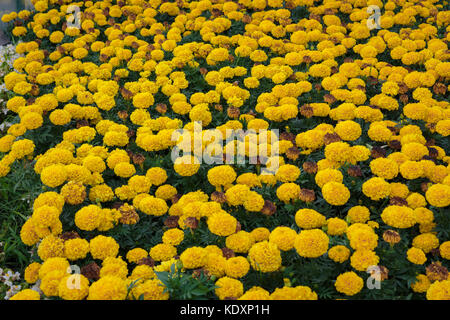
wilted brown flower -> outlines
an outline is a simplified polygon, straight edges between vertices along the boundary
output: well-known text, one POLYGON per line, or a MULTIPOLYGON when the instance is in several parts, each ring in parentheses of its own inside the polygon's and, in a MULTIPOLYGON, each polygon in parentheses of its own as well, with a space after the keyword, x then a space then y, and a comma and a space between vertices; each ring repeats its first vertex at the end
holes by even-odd
POLYGON ((324 101, 329 104, 331 104, 337 101, 337 100, 333 95, 329 94, 325 94, 324 97, 324 101))
POLYGON ((209 271, 202 268, 198 268, 200 269, 195 269, 192 273, 192 277, 196 279, 198 279, 203 275, 208 279, 210 279, 211 275, 209 271))
POLYGON ((150 257, 146 257, 141 259, 136 263, 139 265, 147 265, 151 267, 155 266, 155 261, 150 257))
POLYGON ((309 104, 305 104, 300 107, 300 111, 301 115, 302 115, 306 118, 311 118, 314 114, 313 109, 309 104))
POLYGON ((350 176, 355 177, 362 177, 363 175, 360 166, 356 165, 354 166, 352 166, 348 167, 347 172, 350 176))
POLYGON ((211 200, 220 203, 225 203, 226 201, 225 193, 217 191, 214 191, 211 195, 211 200))
POLYGON ((370 273, 372 278, 376 280, 377 281, 382 281, 388 279, 389 270, 384 266, 380 265, 377 265, 377 269, 371 269, 370 273))
POLYGON ((165 114, 167 111, 167 106, 166 104, 158 103, 156 106, 155 110, 161 114, 165 114))
POLYGON ((263 208, 261 211, 264 215, 270 216, 274 214, 275 213, 277 209, 275 204, 269 200, 265 200, 263 208))
POLYGON ((397 231, 393 230, 387 230, 383 233, 383 237, 384 241, 385 241, 392 245, 397 243, 400 242, 401 238, 399 233, 397 231))
POLYGON ((444 95, 446 95, 445 94, 447 90, 447 86, 445 84, 441 83, 435 83, 433 86, 433 91, 435 94, 444 95))
POLYGON ((401 150, 401 142, 397 140, 390 140, 388 144, 391 149, 396 150, 401 150))
POLYGON ((92 262, 87 265, 82 267, 81 270, 81 274, 85 276, 86 278, 90 279, 95 280, 95 281, 99 279, 100 271, 100 267, 94 262, 92 262))
POLYGON ((425 193, 431 185, 431 183, 429 182, 422 182, 421 185, 421 190, 425 193))
POLYGON ((310 174, 316 174, 318 170, 318 166, 316 162, 310 161, 306 161, 308 162, 304 162, 302 167, 304 171, 310 174))
POLYGON ((177 216, 168 216, 164 221, 164 225, 169 228, 176 228, 178 227, 178 223, 179 217, 177 216))
POLYGON ((404 206, 408 206, 408 202, 404 199, 400 197, 392 197, 389 202, 390 205, 404 206))
POLYGON ((296 137, 293 133, 285 131, 281 133, 279 137, 280 140, 286 140, 291 141, 294 145, 295 143, 295 137, 296 137))
POLYGON ((123 120, 127 119, 128 118, 128 114, 127 111, 121 110, 122 111, 118 111, 118 114, 117 112, 119 118, 123 120))
POLYGON ((298 148, 294 146, 294 147, 289 148, 286 152, 286 154, 287 158, 294 161, 297 160, 300 154, 300 152, 299 148, 298 148))
POLYGON ((233 118, 231 119, 236 119, 240 116, 240 112, 239 108, 233 107, 228 107, 227 111, 228 117, 233 118))
POLYGON ((374 159, 378 158, 382 158, 386 157, 386 151, 382 148, 378 146, 376 146, 372 148, 371 153, 371 157, 374 159))
POLYGON ((337 133, 326 133, 324 136, 323 141, 324 139, 324 144, 326 145, 330 144, 334 142, 338 142, 342 140, 341 139, 337 133))
POLYGON ((80 238, 79 234, 77 232, 73 231, 68 231, 70 232, 64 232, 58 237, 64 241, 68 241, 67 240, 80 238))
POLYGON ((223 256, 227 259, 232 258, 230 257, 235 257, 235 254, 233 250, 226 247, 221 249, 222 251, 223 256))
POLYGON ((199 221, 194 217, 190 217, 186 218, 184 222, 186 226, 190 228, 191 229, 196 229, 198 227, 199 221))
POLYGON ((401 95, 400 95, 399 99, 403 104, 407 104, 409 100, 409 99, 408 95, 404 94, 403 94, 401 95))
POLYGON ((133 154, 132 156, 132 160, 134 164, 141 165, 143 164, 145 160, 145 156, 141 154, 136 153, 138 154, 133 154))
POLYGON ((445 266, 441 265, 443 264, 439 261, 431 263, 429 266, 426 267, 426 274, 428 278, 431 282, 447 280, 448 278, 448 270, 445 266))
POLYGON ((138 214, 133 206, 127 205, 122 205, 119 209, 121 216, 118 221, 123 224, 127 224, 131 225, 132 224, 136 224, 139 220, 140 219, 138 214))
POLYGON ((308 203, 313 202, 316 198, 314 190, 307 189, 303 189, 303 187, 300 191, 299 198, 300 200, 308 203))

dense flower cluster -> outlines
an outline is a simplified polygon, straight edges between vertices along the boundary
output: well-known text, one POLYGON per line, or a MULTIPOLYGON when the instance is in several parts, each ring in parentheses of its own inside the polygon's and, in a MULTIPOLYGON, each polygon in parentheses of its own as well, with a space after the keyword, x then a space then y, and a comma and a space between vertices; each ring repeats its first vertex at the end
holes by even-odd
POLYGON ((32 0, 35 10, 3 15, 18 43, 14 71, 4 76, 4 83, 11 96, 6 105, 15 120, 0 139, 0 181, 5 186, 12 171, 27 170, 42 183, 42 192, 33 200, 30 215, 19 231, 23 244, 36 250, 24 272, 24 280, 41 290, 23 289, 10 299, 35 299, 52 296, 70 300, 179 299, 160 274, 178 272, 195 281, 206 281, 211 288, 204 296, 219 299, 279 299, 314 300, 324 296, 336 298, 384 298, 381 294, 393 290, 390 297, 449 299, 449 255, 450 156, 446 154, 450 129, 450 92, 449 11, 438 1, 316 0, 203 0, 199 1, 121 0, 87 1, 55 0, 32 0), (79 27, 70 26, 64 21, 69 3, 79 5, 82 13, 79 27), (369 30, 367 8, 373 5, 382 7, 379 29, 369 30), (392 290, 369 290, 364 286, 368 277, 387 283, 392 290), (76 288, 72 287, 71 263, 83 268, 76 288))

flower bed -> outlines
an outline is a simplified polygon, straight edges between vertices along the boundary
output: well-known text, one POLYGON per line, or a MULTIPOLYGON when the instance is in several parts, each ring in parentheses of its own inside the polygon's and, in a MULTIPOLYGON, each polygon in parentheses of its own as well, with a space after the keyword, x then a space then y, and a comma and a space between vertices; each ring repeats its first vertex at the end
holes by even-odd
MULTIPOLYGON (((450 13, 440 1, 386 1, 241 0, 237 2, 135 0, 107 1, 34 0, 35 12, 23 11, 2 16, 17 44, 13 71, 3 78, 10 95, 6 105, 11 115, 11 125, 0 139, 0 181, 5 199, 3 220, 14 215, 10 201, 21 205, 15 245, 27 286, 11 299, 267 299, 450 299, 448 272, 450 253, 450 170, 449 163, 450 105, 448 98, 450 67, 448 46, 450 13)), ((14 229, 5 228, 8 239, 14 239, 14 229)), ((10 250, 8 264, 15 260, 10 250)))

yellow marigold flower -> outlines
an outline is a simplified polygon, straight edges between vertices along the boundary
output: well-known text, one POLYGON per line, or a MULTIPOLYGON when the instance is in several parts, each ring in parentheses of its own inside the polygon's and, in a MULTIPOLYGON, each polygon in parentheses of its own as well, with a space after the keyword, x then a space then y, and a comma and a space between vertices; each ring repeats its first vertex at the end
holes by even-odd
POLYGON ((426 253, 428 253, 432 250, 439 247, 439 240, 437 236, 432 233, 423 233, 413 238, 412 245, 413 247, 421 249, 426 253))
POLYGON ((143 300, 169 300, 169 294, 164 284, 160 280, 156 279, 149 279, 141 283, 139 283, 136 287, 131 290, 131 293, 134 299, 139 299, 142 297, 143 300))
POLYGON ((425 195, 426 199, 432 206, 442 208, 450 205, 450 187, 449 185, 441 184, 435 184, 428 188, 425 195))
POLYGON ((341 172, 341 171, 334 169, 330 168, 326 168, 317 172, 315 179, 316 184, 321 188, 328 182, 334 181, 335 182, 342 183, 343 181, 343 176, 341 172))
POLYGON ((334 206, 339 206, 343 205, 349 200, 350 196, 350 192, 344 184, 336 182, 327 182, 322 188, 322 194, 324 199, 330 204, 334 206))
POLYGON ((198 159, 196 157, 187 155, 187 156, 180 157, 175 160, 174 164, 174 168, 175 172, 179 174, 181 176, 191 176, 195 174, 196 174, 200 167, 200 163, 198 159))
POLYGON ((328 235, 332 235, 332 236, 336 235, 340 235, 344 234, 348 226, 347 222, 345 220, 338 218, 329 218, 327 221, 327 231, 328 235))
POLYGON ((412 283, 411 286, 411 287, 414 292, 423 293, 427 292, 428 288, 430 287, 431 283, 427 276, 423 274, 419 274, 416 278, 416 282, 412 283))
POLYGON ((265 202, 263 197, 258 193, 253 191, 249 191, 251 192, 248 192, 247 196, 243 204, 245 209, 248 211, 253 212, 258 212, 262 210, 264 206, 265 202))
POLYGON ((310 229, 319 228, 326 224, 326 217, 321 214, 318 212, 312 209, 301 209, 296 212, 295 219, 296 225, 303 229, 310 229))
POLYGON ((49 227, 55 224, 57 221, 59 217, 60 212, 57 208, 52 206, 45 205, 35 209, 32 216, 32 220, 36 227, 40 227, 42 228, 49 227))
POLYGON ((398 169, 398 164, 393 160, 386 158, 379 157, 371 161, 370 166, 372 173, 379 177, 389 180, 394 178, 398 175, 399 167, 398 169))
POLYGON ((152 185, 154 185, 158 186, 163 184, 167 179, 167 175, 166 171, 162 168, 156 167, 154 167, 147 170, 146 176, 149 180, 152 185))
POLYGON ((165 214, 167 212, 168 208, 167 204, 166 204, 165 200, 151 196, 149 196, 144 198, 139 202, 138 209, 148 215, 161 216, 165 214))
POLYGON ((362 191, 366 196, 375 201, 377 201, 386 197, 390 194, 390 184, 383 179, 384 178, 377 177, 373 177, 365 182, 362 186, 362 191))
POLYGON ((79 210, 75 214, 75 219, 74 219, 76 226, 82 230, 91 231, 95 229, 100 225, 101 219, 101 208, 95 205, 91 205, 84 207, 79 210))
POLYGON ((367 250, 372 250, 376 248, 378 244, 378 237, 376 233, 371 229, 357 229, 352 232, 347 232, 347 237, 348 237, 350 241, 350 245, 353 249, 358 250, 364 249, 367 250))
POLYGON ((229 248, 235 252, 240 253, 247 253, 254 243, 254 240, 248 232, 241 230, 231 235, 226 238, 226 247, 229 248))
POLYGON ((228 277, 221 277, 215 284, 216 286, 215 293, 218 297, 221 300, 225 300, 227 298, 238 298, 243 295, 243 284, 238 280, 228 277))
POLYGON ((355 206, 351 208, 350 209, 347 214, 347 218, 350 219, 351 224, 352 223, 365 223, 370 217, 370 212, 368 208, 364 206, 355 206))
POLYGON ((237 220, 231 215, 223 211, 219 211, 221 212, 214 213, 208 218, 207 222, 210 232, 216 235, 223 236, 228 236, 232 234, 236 231, 237 224, 237 220))
POLYGON ((160 198, 167 201, 168 200, 172 199, 173 196, 177 194, 177 189, 171 185, 165 184, 158 187, 155 192, 155 197, 160 198))
POLYGON ((250 233, 251 235, 255 240, 255 242, 260 242, 266 240, 268 240, 270 235, 270 231, 267 228, 261 227, 253 229, 250 233))
POLYGON ((129 262, 136 263, 142 259, 147 257, 148 256, 148 252, 145 250, 141 248, 136 248, 129 250, 127 253, 126 258, 129 262))
POLYGON ((64 255, 64 244, 62 240, 61 239, 50 234, 43 239, 39 245, 38 250, 38 254, 41 259, 45 261, 46 260, 50 258, 59 257, 63 257, 64 255))
POLYGON ((325 146, 325 158, 333 162, 344 162, 348 160, 351 155, 352 154, 350 145, 348 143, 344 142, 333 142, 325 146))
POLYGON ((278 187, 276 191, 277 196, 281 201, 288 202, 292 200, 296 200, 299 198, 300 190, 300 186, 294 183, 284 183, 278 187))
POLYGON ((89 252, 89 243, 87 240, 78 238, 76 239, 70 239, 65 241, 64 244, 64 256, 69 260, 76 260, 85 258, 86 256, 89 252))
POLYGON ((313 229, 309 230, 302 230, 297 236, 295 241, 294 246, 298 254, 303 257, 312 258, 316 258, 322 255, 327 252, 329 243, 329 239, 327 235, 323 231, 319 229, 313 229))
POLYGON ((184 268, 191 269, 201 268, 202 267, 206 264, 207 260, 207 252, 204 248, 195 246, 193 247, 187 248, 180 256, 180 260, 182 263, 184 268))
POLYGON ((108 257, 116 257, 118 253, 119 247, 118 243, 116 242, 114 238, 100 235, 90 240, 90 250, 91 254, 94 259, 104 260, 108 257))
POLYGON ((269 300, 270 298, 270 293, 266 290, 260 287, 257 287, 255 286, 246 291, 238 300, 269 300))
POLYGON ((149 255, 156 261, 165 261, 169 260, 174 257, 177 253, 177 248, 169 244, 161 243, 163 244, 158 244, 154 246, 150 249, 149 255))
POLYGON ((282 261, 281 257, 281 253, 276 244, 266 241, 262 241, 253 245, 250 249, 248 255, 249 260, 252 268, 258 271, 265 272, 272 272, 278 270, 281 266, 282 261))
POLYGON ((363 279, 358 276, 355 272, 351 271, 352 272, 347 272, 339 275, 336 280, 335 285, 337 291, 341 293, 343 293, 349 296, 352 296, 356 294, 361 291, 364 285, 364 283, 363 279))
POLYGON ((347 261, 350 256, 350 250, 346 247, 342 245, 338 245, 333 247, 328 250, 328 257, 335 262, 340 263, 347 261))
POLYGON ((282 182, 284 183, 296 181, 299 176, 301 172, 301 171, 297 166, 288 164, 284 164, 286 165, 281 165, 276 172, 275 176, 276 176, 277 180, 282 182))
POLYGON ((118 277, 112 276, 105 276, 92 284, 89 288, 89 292, 87 300, 125 300, 127 293, 127 286, 126 281, 118 277))
POLYGON ((348 120, 344 121, 339 121, 335 127, 335 131, 343 141, 352 141, 356 140, 361 136, 362 130, 359 124, 358 123, 351 120, 348 120))
POLYGON ((236 178, 236 173, 232 167, 228 165, 221 165, 210 169, 207 174, 208 181, 214 186, 219 189, 222 186, 227 186, 234 182, 236 178))
POLYGON ((269 240, 270 243, 275 243, 278 247, 280 250, 285 251, 291 250, 294 246, 294 244, 297 234, 294 230, 288 227, 286 227, 280 226, 282 227, 277 227, 270 233, 269 240))
POLYGON ((250 192, 250 188, 246 185, 245 185, 238 184, 231 187, 226 190, 225 195, 226 198, 228 203, 233 206, 242 205, 243 205, 247 198, 250 192))
POLYGON ((439 248, 439 252, 442 258, 449 260, 450 260, 450 241, 446 241, 442 243, 439 248))
POLYGON ((134 165, 126 162, 120 162, 114 166, 114 173, 118 176, 124 178, 128 178, 132 176, 136 173, 136 169, 135 169, 134 165))
POLYGON ((178 245, 183 241, 184 237, 184 233, 182 230, 175 228, 171 229, 170 229, 164 232, 162 239, 163 243, 168 244, 173 246, 177 246, 178 245))
POLYGON ((59 164, 55 164, 44 168, 41 173, 41 179, 42 183, 52 188, 59 186, 65 182, 67 178, 67 172, 64 165, 59 164))
POLYGON ((407 260, 411 262, 418 265, 423 265, 426 261, 427 259, 424 252, 420 249, 414 247, 407 250, 407 260))
POLYGON ((232 257, 227 260, 226 259, 225 268, 225 272, 228 277, 235 278, 240 278, 245 276, 248 272, 250 268, 250 265, 247 259, 241 256, 235 256, 237 257, 232 257))
POLYGON ((58 294, 62 299, 67 300, 82 300, 88 295, 89 291, 89 280, 85 276, 81 275, 68 275, 61 279, 58 288, 58 294))
POLYGON ((67 275, 67 273, 59 270, 55 270, 50 272, 45 275, 40 284, 40 288, 45 296, 50 297, 54 296, 58 296, 59 290, 59 284, 63 278, 67 275))
POLYGON ((379 258, 374 251, 371 250, 361 249, 360 250, 356 250, 353 254, 350 259, 351 262, 351 266, 355 269, 359 271, 367 271, 368 267, 377 265, 379 261, 379 258))
POLYGON ((422 163, 414 161, 409 161, 409 160, 404 162, 399 166, 399 170, 402 176, 406 179, 411 180, 416 179, 423 176, 424 174, 422 163))
POLYGON ((39 274, 39 279, 42 279, 49 273, 56 270, 63 272, 67 272, 70 266, 68 261, 64 258, 60 257, 53 257, 55 258, 50 258, 44 261, 40 268, 38 272, 39 274))
POLYGON ((26 282, 31 284, 37 282, 37 281, 39 278, 39 269, 41 268, 41 264, 36 262, 34 262, 27 266, 27 267, 24 272, 24 278, 26 282))
POLYGON ((290 287, 286 286, 282 288, 276 288, 270 296, 270 300, 317 300, 318 298, 317 294, 308 287, 304 286, 290 287))
MULTIPOLYGON (((128 279, 132 280, 133 281, 140 279, 140 281, 144 281, 150 279, 155 278, 156 276, 154 272, 153 268, 147 265, 143 264, 144 265, 139 265, 134 268, 131 274, 128 279)), ((143 248, 142 250, 147 254, 147 253, 143 248)))
POLYGON ((427 291, 426 296, 427 300, 450 300, 450 280, 444 280, 442 281, 437 281, 430 285, 430 286, 427 291))
POLYGON ((21 159, 33 153, 35 148, 35 146, 34 142, 28 139, 21 139, 23 140, 18 140, 13 143, 11 147, 10 155, 17 159, 21 159))
POLYGON ((71 205, 77 205, 83 203, 86 197, 86 189, 84 185, 80 183, 73 181, 69 181, 68 183, 64 185, 61 189, 61 194, 64 198, 65 202, 71 205))
POLYGON ((388 225, 392 227, 399 228, 409 228, 416 224, 416 221, 414 212, 411 208, 403 206, 393 205, 386 207, 383 211, 381 215, 382 220, 388 225))
POLYGON ((37 291, 30 289, 25 289, 20 291, 11 297, 9 300, 40 300, 40 295, 37 291))

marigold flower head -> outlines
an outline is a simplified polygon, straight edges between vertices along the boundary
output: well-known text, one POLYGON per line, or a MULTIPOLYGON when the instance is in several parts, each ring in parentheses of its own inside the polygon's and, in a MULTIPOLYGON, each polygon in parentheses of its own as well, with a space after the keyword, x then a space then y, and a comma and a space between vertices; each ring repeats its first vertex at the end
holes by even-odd
POLYGON ((327 235, 323 231, 319 229, 313 229, 309 230, 302 230, 297 236, 295 240, 294 246, 298 254, 303 257, 312 258, 316 258, 322 255, 327 252, 329 243, 329 239, 327 235))

